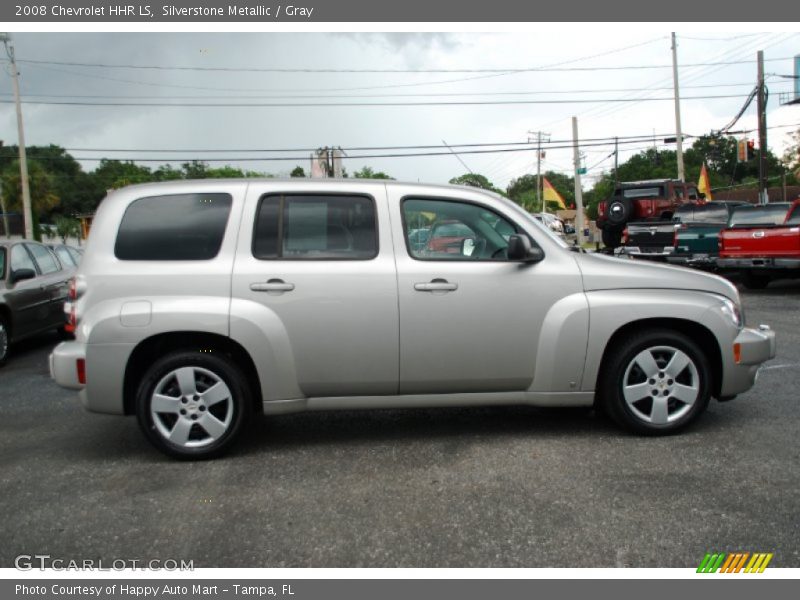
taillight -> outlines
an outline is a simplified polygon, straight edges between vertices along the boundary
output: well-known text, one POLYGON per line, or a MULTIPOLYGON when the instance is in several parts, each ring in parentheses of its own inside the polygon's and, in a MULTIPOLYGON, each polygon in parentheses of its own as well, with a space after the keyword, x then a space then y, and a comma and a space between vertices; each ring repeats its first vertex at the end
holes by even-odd
POLYGON ((77 279, 73 278, 69 280, 68 295, 68 299, 71 301, 75 301, 77 298, 77 287, 76 280, 77 279))
POLYGON ((629 240, 629 236, 628 227, 624 228, 622 236, 622 240, 623 244, 627 244, 629 240))
POLYGON ((81 358, 76 360, 76 367, 78 382, 81 384, 85 385, 86 381, 85 363, 85 359, 81 358))
POLYGON ((678 231, 682 228, 684 227, 683 223, 675 226, 674 230, 673 241, 673 247, 677 248, 678 242, 678 231))
POLYGON ((64 330, 69 333, 74 333, 76 329, 77 325, 77 317, 76 310, 74 304, 70 308, 69 313, 68 311, 67 316, 66 322, 64 326, 64 330))

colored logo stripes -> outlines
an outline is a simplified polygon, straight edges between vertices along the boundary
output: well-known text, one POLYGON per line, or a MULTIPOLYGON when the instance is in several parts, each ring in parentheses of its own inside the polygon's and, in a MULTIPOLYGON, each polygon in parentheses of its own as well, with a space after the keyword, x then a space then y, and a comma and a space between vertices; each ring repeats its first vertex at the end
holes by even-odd
POLYGON ((745 553, 706 553, 696 572, 699 573, 737 573, 741 572, 748 573, 763 573, 766 568, 773 557, 773 553, 745 553))

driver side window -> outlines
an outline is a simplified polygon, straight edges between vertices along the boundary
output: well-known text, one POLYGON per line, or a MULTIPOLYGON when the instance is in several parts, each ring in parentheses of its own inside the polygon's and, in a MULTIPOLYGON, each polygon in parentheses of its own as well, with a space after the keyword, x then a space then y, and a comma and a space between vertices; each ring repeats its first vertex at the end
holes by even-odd
POLYGON ((475 204, 457 201, 407 198, 402 205, 404 230, 409 254, 414 258, 420 260, 436 260, 501 261, 506 260, 506 251, 509 237, 517 232, 517 228, 510 222, 492 211, 475 204))

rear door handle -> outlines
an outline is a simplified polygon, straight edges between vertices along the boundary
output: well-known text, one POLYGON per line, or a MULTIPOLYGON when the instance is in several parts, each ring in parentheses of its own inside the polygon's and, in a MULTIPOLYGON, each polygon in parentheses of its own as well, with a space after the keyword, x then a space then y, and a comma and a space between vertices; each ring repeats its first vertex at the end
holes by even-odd
POLYGON ((280 279, 270 279, 265 283, 261 282, 251 283, 249 288, 253 291, 264 292, 286 292, 295 290, 295 285, 291 283, 288 283, 280 279))
POLYGON ((458 289, 458 283, 450 283, 443 279, 435 279, 427 283, 418 283, 414 284, 414 289, 418 291, 426 291, 430 292, 443 291, 454 291, 458 289))

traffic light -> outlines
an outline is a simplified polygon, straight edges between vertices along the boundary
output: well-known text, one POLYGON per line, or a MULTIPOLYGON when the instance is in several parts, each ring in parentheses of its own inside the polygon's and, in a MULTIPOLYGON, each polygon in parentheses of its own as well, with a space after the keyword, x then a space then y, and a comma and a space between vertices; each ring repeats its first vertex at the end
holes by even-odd
POLYGON ((755 144, 754 140, 747 140, 743 139, 738 141, 737 146, 737 158, 738 162, 746 162, 754 159, 756 155, 755 150, 755 144))

